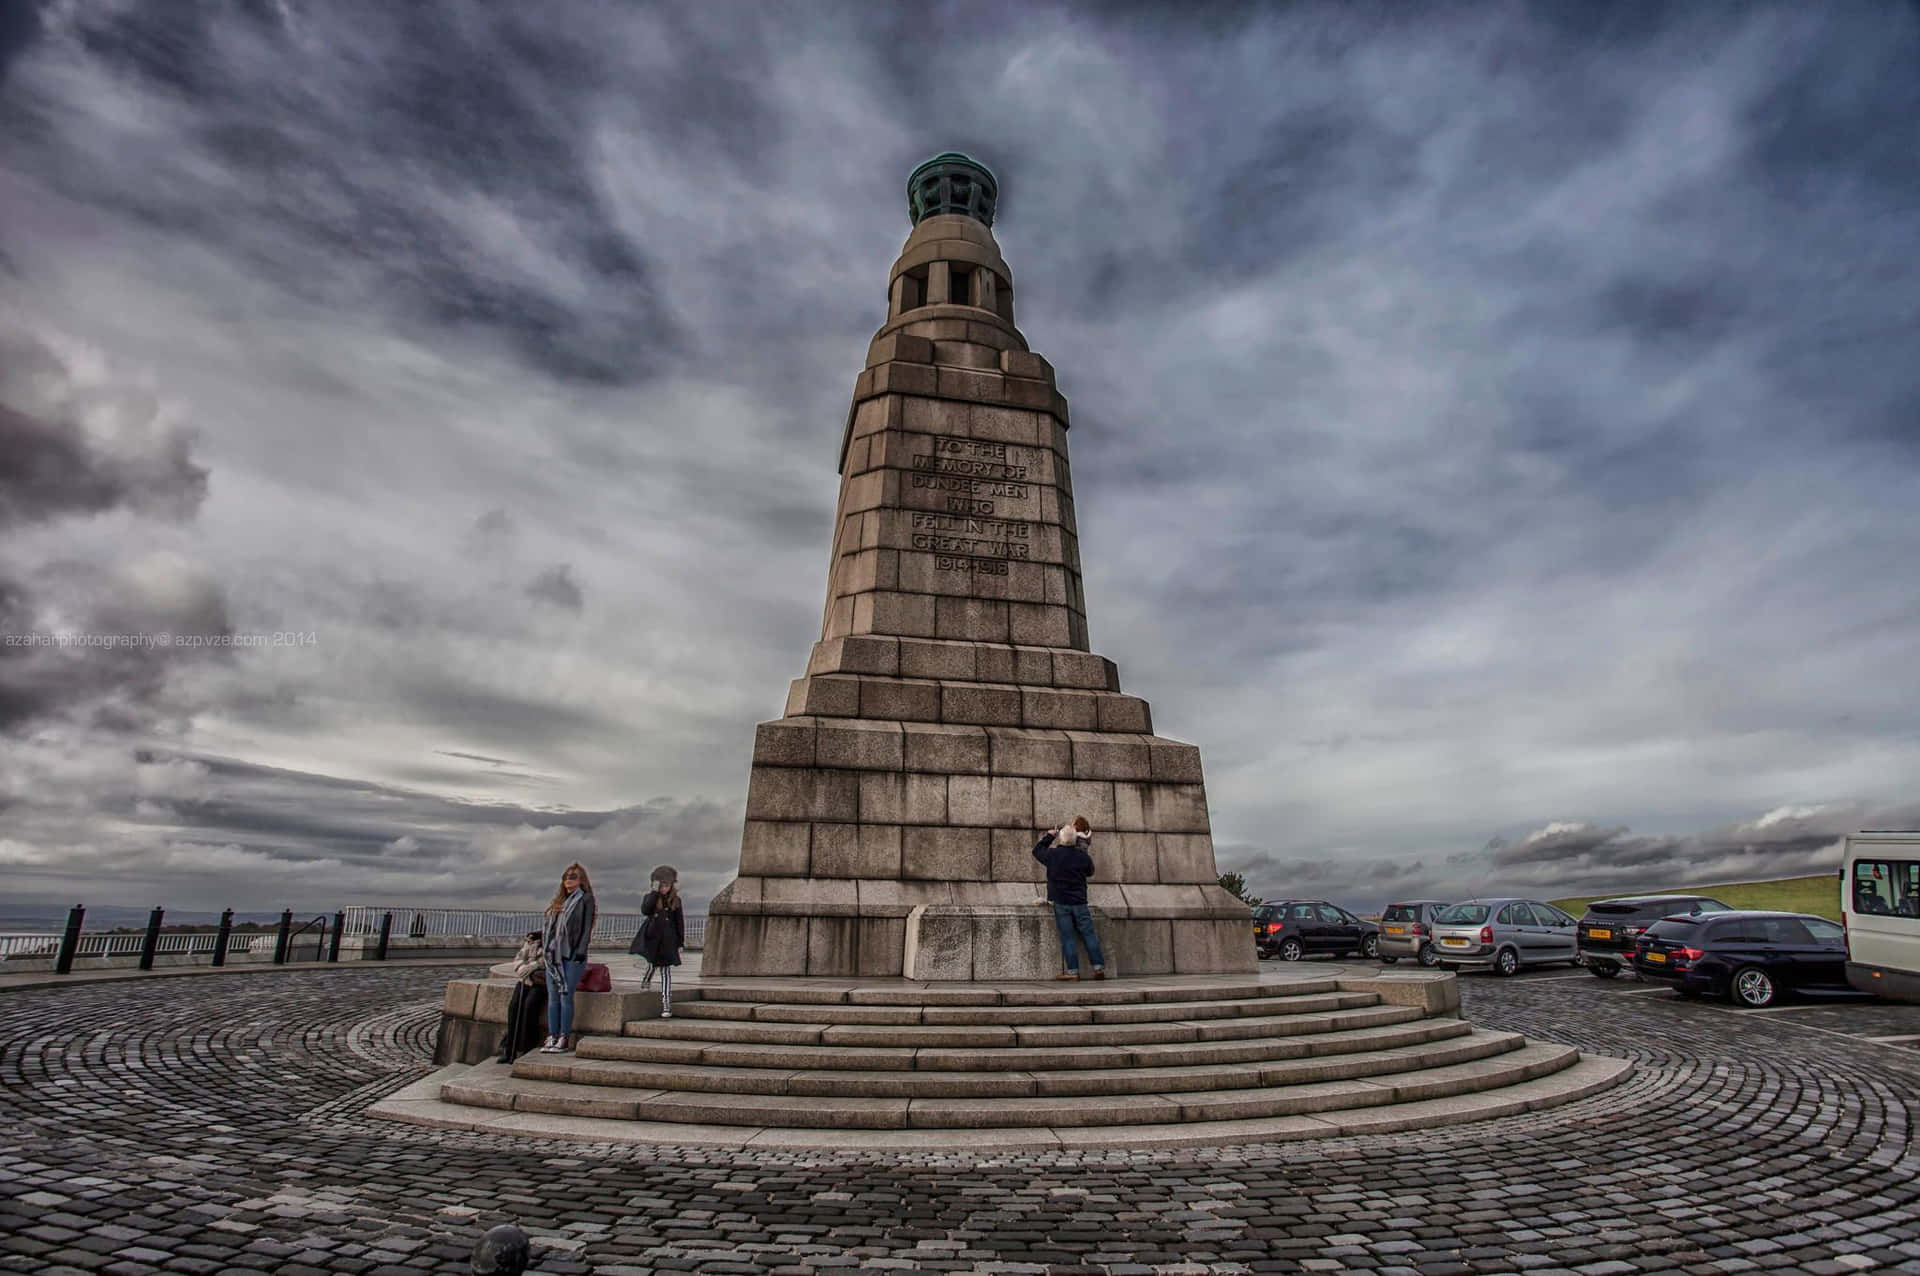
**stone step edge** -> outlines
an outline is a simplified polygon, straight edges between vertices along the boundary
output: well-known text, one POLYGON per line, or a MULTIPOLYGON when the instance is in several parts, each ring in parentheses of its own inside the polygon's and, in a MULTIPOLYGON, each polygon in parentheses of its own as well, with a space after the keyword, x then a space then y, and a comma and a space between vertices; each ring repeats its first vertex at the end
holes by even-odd
POLYGON ((786 1023, 709 1019, 641 1020, 626 1024, 621 1040, 697 1046, 754 1044, 798 1047, 950 1050, 1076 1049, 1100 1045, 1127 1046, 1182 1044, 1320 1035, 1338 1029, 1325 1024, 1405 1022, 1426 1018, 1417 1008, 1376 1004, 1304 1014, 1081 1025, 883 1025, 786 1023))
MULTIPOLYGON (((1087 1005, 903 1005, 796 1003, 769 1001, 697 1001, 682 1003, 676 1019, 761 1024, 899 1027, 1031 1027, 1096 1026, 1307 1014, 1380 1005, 1378 993, 1359 991, 1331 991, 1278 998, 1260 997, 1154 1002, 1128 1002, 1087 1005), (1077 1017, 1022 1020, 1021 1015, 1073 1015, 1077 1017)), ((629 1021, 640 1025, 652 1020, 629 1021)))
POLYGON ((1204 1056, 1209 1063, 1244 1063, 1330 1057, 1373 1049, 1375 1035, 1394 1031, 1425 1032, 1421 1040, 1446 1039, 1473 1031, 1466 1021, 1453 1018, 1423 1018, 1392 1007, 1392 1019, 1380 1014, 1389 1008, 1368 1007, 1362 1013, 1381 1015, 1378 1021, 1345 1021, 1326 1031, 1169 1042, 1136 1042, 1122 1054, 1084 1045, 971 1047, 949 1046, 848 1046, 708 1041, 647 1037, 584 1039, 575 1057, 582 1060, 721 1067, 774 1066, 748 1052, 787 1051, 808 1061, 790 1065, 796 1070, 966 1072, 1071 1068, 1195 1066, 1178 1060, 1180 1056, 1204 1056))
MULTIPOLYGON (((996 1006, 1106 1005, 1154 1002, 1204 1001, 1311 995, 1360 990, 1342 986, 1350 982, 1375 983, 1373 979, 1334 976, 1260 980, 1236 979, 1232 983, 1179 985, 1157 983, 1152 976, 1002 986, 920 984, 896 987, 869 984, 720 978, 699 981, 701 1000, 766 1004, 996 1006)), ((1435 980, 1447 978, 1444 973, 1428 977, 1435 980)))
POLYGON ((778 1123, 792 1128, 1012 1128, 1034 1126, 1121 1126, 1161 1122, 1129 1120, 1128 1112, 1149 1111, 1169 1123, 1209 1120, 1209 1109, 1232 1108, 1247 1118, 1310 1114, 1319 1109, 1384 1106, 1426 1097, 1445 1097, 1503 1088, 1559 1071, 1579 1061, 1578 1050, 1561 1044, 1522 1042, 1517 1049, 1474 1060, 1416 1067, 1359 1078, 1301 1081, 1272 1086, 1116 1095, 934 1098, 784 1095, 664 1090, 634 1091, 571 1083, 520 1079, 493 1072, 481 1078, 446 1083, 441 1097, 475 1106, 539 1112, 563 1105, 602 1119, 635 1120, 648 1104, 661 1113, 677 1110, 691 1119, 717 1124, 763 1125, 767 1114, 778 1114, 778 1123), (1402 1095, 1408 1088, 1438 1093, 1402 1095))
MULTIPOLYGON (((984 1073, 933 1069, 855 1070, 794 1066, 694 1065, 636 1060, 585 1059, 581 1068, 564 1056, 528 1056, 514 1063, 511 1078, 617 1090, 670 1091, 699 1094, 746 1094, 792 1097, 852 1097, 864 1081, 888 1089, 887 1097, 901 1097, 898 1089, 964 1090, 971 1079, 984 1079, 991 1088, 976 1098, 1105 1097, 1264 1088, 1350 1079, 1443 1066, 1497 1056, 1525 1045, 1522 1034, 1500 1030, 1474 1030, 1343 1052, 1258 1061, 1087 1068, 1028 1068, 984 1073), (1116 1074, 1139 1081, 1139 1085, 1114 1088, 1116 1074), (639 1079, 650 1071, 674 1078, 670 1080, 639 1079), (1327 1072, 1274 1080, 1277 1074, 1327 1072), (835 1079, 829 1089, 823 1078, 835 1079)), ((926 1093, 904 1097, 936 1098, 969 1097, 962 1093, 926 1093)))
POLYGON ((1288 1117, 1243 1119, 1156 1126, 1039 1127, 921 1130, 836 1130, 727 1126, 591 1118, 470 1108, 438 1098, 441 1083, 471 1069, 461 1064, 443 1069, 363 1109, 365 1115, 429 1129, 496 1134, 588 1144, 890 1153, 1044 1151, 1217 1147, 1376 1135, 1463 1125, 1556 1108, 1590 1098, 1622 1083, 1635 1069, 1631 1059, 1582 1055, 1577 1063, 1555 1074, 1500 1089, 1447 1098, 1288 1117))

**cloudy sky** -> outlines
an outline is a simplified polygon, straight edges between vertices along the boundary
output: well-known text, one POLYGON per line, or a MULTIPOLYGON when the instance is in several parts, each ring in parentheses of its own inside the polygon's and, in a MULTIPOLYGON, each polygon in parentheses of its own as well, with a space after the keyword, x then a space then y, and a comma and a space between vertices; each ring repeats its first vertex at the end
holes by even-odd
POLYGON ((1920 11, 1911 5, 1565 5, 481 4, 467 0, 33 0, 0 8, 0 633, 0 873, 11 901, 191 906, 538 900, 567 859, 584 858, 618 905, 665 859, 703 896, 732 875, 754 722, 777 716, 819 626, 841 425, 907 224, 903 178, 931 152, 966 149, 1001 177, 1000 244, 1020 279, 1021 326, 1068 393, 1092 635, 1168 734, 1203 747, 1219 860, 1265 894, 1327 894, 1360 907, 1413 891, 1612 889, 1782 875, 1830 866, 1838 833, 1920 823, 1920 76, 1920 11), (21 640, 51 634, 283 635, 267 647, 50 647, 21 640))

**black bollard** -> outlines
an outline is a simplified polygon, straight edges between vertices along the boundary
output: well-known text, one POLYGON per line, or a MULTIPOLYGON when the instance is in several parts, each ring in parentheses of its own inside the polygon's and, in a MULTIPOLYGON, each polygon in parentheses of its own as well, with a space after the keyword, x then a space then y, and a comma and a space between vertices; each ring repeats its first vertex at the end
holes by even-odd
POLYGON ((140 970, 147 971, 153 968, 164 912, 163 907, 156 906, 151 911, 143 942, 138 966, 140 970))
POLYGON ((63 935, 59 945, 56 958, 55 973, 64 975, 71 972, 81 933, 85 910, 84 906, 76 905, 70 909, 63 935))
POLYGON ((341 934, 345 923, 344 911, 337 911, 334 917, 332 934, 327 948, 327 962, 337 963, 339 959, 339 950, 341 934))
POLYGON ((288 961, 292 919, 292 909, 284 909, 279 925, 273 961, 275 965, 284 964, 288 961))
POLYGON ((471 1271, 475 1276, 522 1276, 530 1262, 530 1241, 525 1232, 513 1225, 500 1225, 488 1230, 477 1245, 472 1256, 471 1271))
POLYGON ((328 920, 322 915, 316 919, 319 923, 314 962, 319 963, 324 959, 326 951, 328 935, 328 920))
POLYGON ((392 912, 388 912, 383 915, 376 958, 379 962, 387 959, 393 916, 392 912))
POLYGON ((233 911, 230 907, 222 912, 213 952, 211 965, 222 968, 225 964, 232 925, 233 911))

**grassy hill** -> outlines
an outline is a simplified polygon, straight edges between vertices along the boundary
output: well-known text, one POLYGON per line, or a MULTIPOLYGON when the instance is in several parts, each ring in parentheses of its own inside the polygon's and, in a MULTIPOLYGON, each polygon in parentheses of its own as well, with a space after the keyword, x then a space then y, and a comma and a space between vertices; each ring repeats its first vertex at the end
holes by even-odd
POLYGON ((1634 895, 1672 894, 1695 894, 1709 896, 1736 908, 1775 910, 1807 913, 1839 922, 1839 882, 1836 874, 1828 873, 1811 876, 1752 882, 1670 888, 1651 885, 1644 889, 1618 890, 1599 895, 1558 899, 1549 902, 1577 917, 1581 916, 1587 904, 1594 900, 1634 895))

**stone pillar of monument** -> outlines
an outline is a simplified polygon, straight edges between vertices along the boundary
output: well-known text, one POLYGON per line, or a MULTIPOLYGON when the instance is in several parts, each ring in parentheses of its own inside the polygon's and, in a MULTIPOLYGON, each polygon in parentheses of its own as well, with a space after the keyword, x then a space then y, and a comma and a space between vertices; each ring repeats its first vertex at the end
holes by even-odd
POLYGON ((1034 843, 1042 831, 1084 813, 1094 826, 1091 899, 1113 975, 1244 972, 1257 968, 1246 906, 1218 886, 1198 748, 1153 735, 1147 702, 1121 692, 1115 664, 1090 652, 1068 453, 1068 410, 1050 368, 1014 326, 1014 280, 990 231, 998 185, 982 164, 950 152, 919 166, 907 183, 913 228, 889 276, 889 310, 858 377, 840 450, 841 482, 822 635, 780 718, 757 727, 738 877, 709 904, 703 976, 790 975, 996 980, 1052 977, 1063 965, 1034 843))

